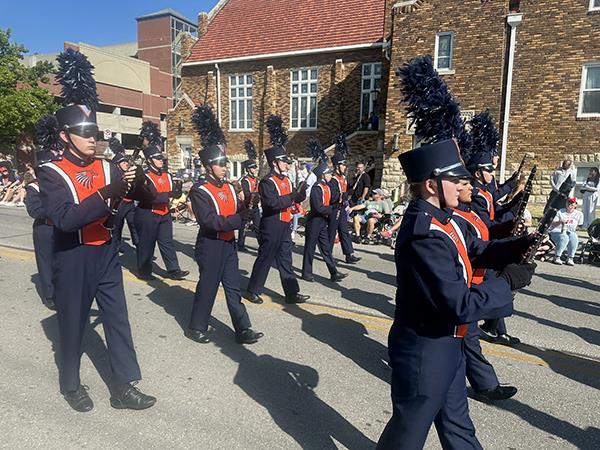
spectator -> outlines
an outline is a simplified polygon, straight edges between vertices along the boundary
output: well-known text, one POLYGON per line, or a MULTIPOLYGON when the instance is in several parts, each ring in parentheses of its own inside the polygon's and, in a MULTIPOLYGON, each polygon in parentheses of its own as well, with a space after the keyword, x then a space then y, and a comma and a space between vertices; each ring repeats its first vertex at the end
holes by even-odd
POLYGON ((593 167, 589 169, 588 177, 579 191, 583 194, 583 227, 587 229, 591 223, 596 219, 596 209, 598 201, 598 192, 600 188, 600 173, 598 167, 593 167))
POLYGON ((308 170, 305 163, 303 162, 299 162, 298 165, 297 175, 296 182, 297 182, 296 186, 303 181, 305 181, 308 177, 308 170))
POLYGON ((566 248, 568 254, 567 265, 574 266, 574 257, 578 247, 579 239, 576 231, 578 226, 583 225, 583 214, 576 210, 577 200, 575 197, 569 197, 566 203, 566 207, 559 210, 549 231, 550 238, 556 246, 556 253, 553 262, 556 264, 563 265, 561 257, 566 248))
POLYGON ((373 131, 377 131, 379 127, 379 117, 373 112, 371 112, 368 121, 368 128, 373 131))
MULTIPOLYGON (((560 187, 570 174, 573 180, 575 180, 576 175, 574 167, 571 160, 565 159, 562 163, 560 167, 555 170, 552 174, 550 179, 552 188, 547 205, 551 204, 551 201, 558 195, 560 187)), ((547 208, 543 211, 546 212, 547 208)))
POLYGON ((359 162, 356 166, 356 170, 355 175, 353 181, 348 185, 350 186, 349 191, 350 199, 352 205, 356 205, 361 203, 367 198, 369 191, 371 187, 371 179, 369 175, 365 172, 365 163, 359 162))
POLYGON ((372 243, 372 235, 378 221, 382 218, 384 214, 389 214, 393 211, 385 200, 381 189, 377 189, 373 191, 372 199, 350 208, 350 212, 365 211, 354 215, 353 220, 356 239, 359 240, 361 235, 361 226, 366 223, 366 232, 365 243, 372 243))

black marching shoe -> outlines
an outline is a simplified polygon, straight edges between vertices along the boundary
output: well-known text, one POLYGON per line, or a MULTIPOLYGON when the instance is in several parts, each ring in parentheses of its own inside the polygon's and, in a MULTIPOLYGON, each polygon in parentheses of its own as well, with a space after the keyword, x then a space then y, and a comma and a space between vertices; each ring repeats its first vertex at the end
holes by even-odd
POLYGON ((331 275, 330 280, 333 282, 337 282, 341 281, 349 275, 347 273, 343 273, 337 272, 335 274, 331 275))
POLYGON ((311 282, 311 283, 315 281, 314 276, 312 275, 302 275, 301 279, 307 282, 311 282))
POLYGON ((142 393, 136 386, 136 382, 132 383, 120 384, 114 387, 112 395, 110 399, 110 403, 113 408, 120 409, 125 409, 142 410, 153 406, 156 402, 156 398, 142 393))
POLYGON ((207 332, 203 332, 199 330, 195 330, 189 328, 184 331, 184 336, 191 340, 192 340, 199 343, 209 343, 211 340, 207 332))
POLYGON ((252 344, 257 342, 260 338, 265 335, 261 332, 256 332, 250 328, 248 328, 236 333, 236 342, 240 344, 252 344))
POLYGON ((137 278, 144 281, 152 281, 157 279, 150 273, 144 273, 138 272, 136 275, 137 278))
POLYGON ((258 295, 247 291, 241 296, 245 299, 255 304, 263 304, 263 299, 258 295))
POLYGON ((291 296, 286 296, 285 298, 285 302, 289 304, 295 304, 304 303, 311 297, 308 295, 303 295, 299 293, 296 294, 291 296))
POLYGON ((500 400, 505 400, 510 398, 514 396, 518 391, 516 387, 510 386, 505 386, 499 385, 494 389, 487 390, 481 391, 476 391, 473 395, 474 398, 480 401, 488 403, 500 400))
POLYGON ((87 386, 80 385, 77 390, 73 391, 66 391, 63 395, 65 399, 73 410, 80 412, 87 412, 92 410, 94 406, 92 401, 87 392, 87 386))
POLYGON ((357 257, 353 254, 349 254, 351 255, 347 255, 345 259, 346 263, 350 264, 354 264, 361 260, 363 258, 357 257))
POLYGON ((185 271, 178 269, 176 270, 168 271, 165 277, 168 278, 175 280, 183 280, 189 273, 189 271, 185 271))
POLYGON ((494 343, 511 347, 516 345, 520 343, 520 339, 509 335, 505 333, 506 334, 499 334, 493 341, 494 343))
POLYGON ((51 297, 47 298, 43 298, 42 301, 43 305, 49 309, 50 310, 55 311, 57 310, 56 305, 53 298, 51 297))

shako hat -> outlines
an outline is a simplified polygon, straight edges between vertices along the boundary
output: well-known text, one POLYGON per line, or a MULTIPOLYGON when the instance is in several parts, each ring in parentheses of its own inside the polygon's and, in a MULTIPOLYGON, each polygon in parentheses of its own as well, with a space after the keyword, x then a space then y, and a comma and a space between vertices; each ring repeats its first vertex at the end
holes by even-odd
POLYGON ((200 136, 202 148, 199 153, 200 159, 205 166, 212 165, 216 165, 225 166, 228 161, 226 154, 226 142, 224 134, 210 106, 206 104, 197 107, 192 116, 192 120, 200 136))
POLYGON ((288 140, 288 136, 283 124, 282 116, 276 115, 272 115, 267 119, 266 124, 269 134, 272 147, 265 150, 264 153, 269 165, 274 161, 279 160, 289 163, 293 161, 287 154, 285 146, 288 140))

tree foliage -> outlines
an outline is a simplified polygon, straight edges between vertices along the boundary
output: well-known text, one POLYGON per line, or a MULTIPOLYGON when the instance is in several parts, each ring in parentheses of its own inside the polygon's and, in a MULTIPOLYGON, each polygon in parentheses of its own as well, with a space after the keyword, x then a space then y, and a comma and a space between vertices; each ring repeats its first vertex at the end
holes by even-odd
POLYGON ((10 41, 11 29, 0 29, 0 148, 10 147, 20 142, 24 136, 34 134, 35 124, 42 116, 54 112, 57 107, 51 94, 39 84, 49 82, 47 75, 53 71, 52 65, 47 62, 38 63, 35 67, 29 68, 22 64, 23 55, 28 51, 23 45, 10 41))

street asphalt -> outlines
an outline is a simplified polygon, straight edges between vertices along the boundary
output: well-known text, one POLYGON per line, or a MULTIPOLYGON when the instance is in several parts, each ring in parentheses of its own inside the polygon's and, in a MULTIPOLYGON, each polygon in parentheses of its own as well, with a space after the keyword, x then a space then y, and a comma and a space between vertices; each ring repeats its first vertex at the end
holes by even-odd
MULTIPOLYGON (((92 413, 74 413, 59 394, 55 355, 58 334, 56 316, 41 304, 36 288, 37 278, 31 235, 31 220, 22 207, 0 207, 0 289, 3 314, 0 329, 0 448, 13 449, 185 449, 373 449, 391 413, 386 341, 394 310, 395 274, 392 250, 381 246, 357 246, 357 255, 364 259, 356 266, 338 265, 351 275, 338 285, 329 282, 324 262, 315 261, 316 284, 300 281, 302 293, 312 295, 309 303, 299 306, 285 305, 277 272, 272 269, 266 287, 266 302, 262 305, 247 304, 253 327, 266 335, 258 344, 243 346, 236 344, 221 290, 213 312, 213 343, 196 344, 182 336, 190 313, 198 270, 192 258, 197 228, 175 224, 175 237, 180 265, 191 272, 186 281, 177 282, 158 277, 156 281, 140 282, 130 273, 135 265, 135 249, 128 247, 122 258, 130 321, 143 378, 138 387, 158 398, 157 405, 146 411, 114 410, 109 405, 110 370, 100 317, 94 304, 89 329, 84 342, 81 377, 96 405, 92 413)), ((490 406, 470 399, 471 416, 484 449, 600 449, 600 268, 586 265, 571 267, 540 263, 532 284, 516 296, 514 316, 507 320, 509 332, 524 341, 516 349, 484 343, 484 351, 494 366, 502 383, 514 384, 520 390, 514 398, 490 406)), ((239 254, 243 287, 247 282, 256 253, 256 239, 248 238, 250 252, 239 254)), ((431 430, 426 449, 440 449, 435 430, 431 430)), ((296 238, 295 268, 301 264, 302 239, 296 238)), ((157 250, 156 274, 164 274, 164 266, 157 250)), ((334 256, 342 257, 338 247, 334 256)))

